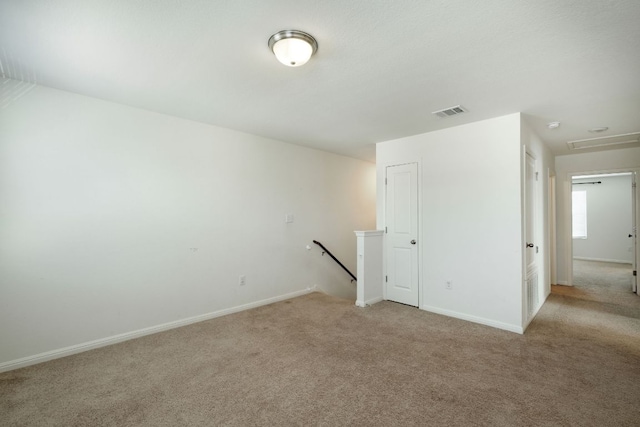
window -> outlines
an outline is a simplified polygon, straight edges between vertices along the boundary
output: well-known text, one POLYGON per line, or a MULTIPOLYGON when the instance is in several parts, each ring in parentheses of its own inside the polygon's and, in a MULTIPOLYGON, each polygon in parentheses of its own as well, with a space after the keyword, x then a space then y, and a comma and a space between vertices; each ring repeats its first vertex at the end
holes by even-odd
POLYGON ((587 239, 587 192, 584 190, 580 191, 572 191, 572 235, 574 239, 587 239))

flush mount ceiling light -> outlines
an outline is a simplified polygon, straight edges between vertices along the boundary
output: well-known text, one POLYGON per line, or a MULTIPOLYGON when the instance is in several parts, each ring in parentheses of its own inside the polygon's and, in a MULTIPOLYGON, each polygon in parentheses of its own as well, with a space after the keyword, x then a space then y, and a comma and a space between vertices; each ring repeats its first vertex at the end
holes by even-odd
POLYGON ((548 129, 552 129, 550 130, 556 129, 560 126, 560 122, 556 121, 555 121, 547 124, 548 129))
POLYGON ((284 30, 276 33, 271 36, 268 42, 268 46, 272 50, 279 62, 290 67, 297 67, 305 64, 318 49, 317 41, 310 35, 304 32, 296 30, 284 30))

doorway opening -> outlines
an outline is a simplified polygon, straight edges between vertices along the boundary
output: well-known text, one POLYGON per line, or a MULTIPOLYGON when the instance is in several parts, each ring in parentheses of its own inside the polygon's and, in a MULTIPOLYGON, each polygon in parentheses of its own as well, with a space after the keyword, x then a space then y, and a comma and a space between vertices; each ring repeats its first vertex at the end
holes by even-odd
POLYGON ((636 259, 635 172, 620 172, 571 176, 571 190, 572 256, 570 260, 573 285, 588 294, 597 294, 601 297, 612 301, 626 294, 637 291, 635 271, 636 259))

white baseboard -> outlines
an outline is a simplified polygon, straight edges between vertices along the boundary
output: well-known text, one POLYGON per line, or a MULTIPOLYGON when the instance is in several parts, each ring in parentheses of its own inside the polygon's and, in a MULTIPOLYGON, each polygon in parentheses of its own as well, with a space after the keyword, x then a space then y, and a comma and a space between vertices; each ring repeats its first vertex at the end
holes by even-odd
POLYGON ((373 298, 366 301, 364 302, 368 305, 372 305, 380 302, 383 301, 383 297, 381 296, 379 297, 373 298))
POLYGON ((424 305, 421 309, 431 312, 476 323, 520 334, 524 334, 524 330, 521 326, 504 323, 480 317, 457 312, 436 307, 424 305))
POLYGON ((188 325, 262 306, 289 299, 308 294, 315 291, 315 286, 303 290, 294 292, 258 301, 237 306, 167 323, 104 338, 67 347, 46 352, 2 363, 0 363, 0 373, 25 367, 106 346, 188 325))
POLYGON ((584 257, 580 257, 574 256, 573 259, 576 260, 594 261, 601 262, 619 263, 622 264, 632 264, 632 261, 624 260, 608 259, 594 258, 584 257))
POLYGON ((377 303, 383 301, 383 298, 381 297, 377 297, 372 299, 364 301, 358 300, 355 303, 356 306, 361 307, 366 307, 377 303))

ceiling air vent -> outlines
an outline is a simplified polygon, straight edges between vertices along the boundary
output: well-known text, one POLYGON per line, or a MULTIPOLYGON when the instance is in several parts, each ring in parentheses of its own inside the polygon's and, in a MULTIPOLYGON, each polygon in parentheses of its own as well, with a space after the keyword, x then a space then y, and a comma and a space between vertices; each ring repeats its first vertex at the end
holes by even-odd
POLYGON ((441 118, 445 118, 468 112, 467 111, 464 107, 458 105, 457 106, 451 107, 441 110, 433 112, 431 113, 441 118))
POLYGON ((578 140, 571 141, 567 142, 569 149, 574 150, 586 149, 598 147, 610 146, 615 145, 632 144, 640 142, 640 132, 636 132, 634 133, 624 134, 612 136, 578 140))

